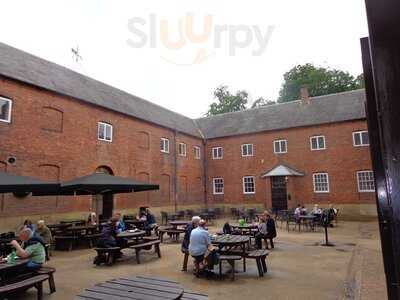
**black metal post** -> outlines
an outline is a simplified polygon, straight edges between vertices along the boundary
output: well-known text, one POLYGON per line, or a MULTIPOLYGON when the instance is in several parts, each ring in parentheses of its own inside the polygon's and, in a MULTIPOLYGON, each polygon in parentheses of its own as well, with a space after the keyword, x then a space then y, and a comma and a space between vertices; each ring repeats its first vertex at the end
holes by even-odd
POLYGON ((389 299, 400 299, 400 123, 399 119, 400 113, 400 0, 366 0, 366 5, 370 37, 362 40, 364 74, 366 85, 367 102, 366 106, 372 157, 377 193, 377 201, 381 240, 389 299))

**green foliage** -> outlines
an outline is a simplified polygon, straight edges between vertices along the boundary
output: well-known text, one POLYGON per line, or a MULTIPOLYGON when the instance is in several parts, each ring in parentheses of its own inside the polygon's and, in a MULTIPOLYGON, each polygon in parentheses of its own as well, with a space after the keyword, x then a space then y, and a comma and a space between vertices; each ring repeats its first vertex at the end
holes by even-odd
POLYGON ((214 97, 217 101, 211 104, 208 111, 205 115, 210 116, 225 113, 245 110, 248 102, 248 92, 243 90, 244 91, 237 91, 236 94, 231 94, 229 91, 227 86, 219 86, 214 92, 214 97))
POLYGON ((316 67, 311 64, 307 64, 303 65, 298 65, 291 69, 291 70, 284 74, 284 81, 280 91, 278 102, 287 102, 299 99, 300 88, 303 86, 307 86, 311 97, 330 94, 343 92, 358 89, 363 87, 362 75, 356 78, 348 73, 340 70, 323 68, 324 67, 316 67))
POLYGON ((255 101, 254 102, 251 107, 253 110, 253 108, 257 108, 270 105, 276 104, 276 102, 274 101, 268 100, 262 97, 259 98, 255 101))

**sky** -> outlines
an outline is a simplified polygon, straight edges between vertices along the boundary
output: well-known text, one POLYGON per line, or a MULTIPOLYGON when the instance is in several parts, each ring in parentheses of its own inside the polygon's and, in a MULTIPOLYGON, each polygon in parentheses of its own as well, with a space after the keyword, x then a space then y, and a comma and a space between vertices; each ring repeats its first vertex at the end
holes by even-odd
POLYGON ((189 117, 196 118, 204 115, 213 101, 213 92, 219 85, 227 85, 231 91, 245 90, 249 92, 251 102, 260 97, 276 101, 283 81, 283 74, 296 65, 310 62, 316 65, 344 70, 356 76, 362 72, 360 38, 368 35, 364 0, 263 0, 259 1, 213 0, 148 0, 144 1, 132 0, 45 0, 39 1, 23 0, 2 1, 2 16, 0 20, 0 41, 20 49, 64 66, 189 117), (77 60, 72 53, 71 48, 78 48, 81 59, 77 60))

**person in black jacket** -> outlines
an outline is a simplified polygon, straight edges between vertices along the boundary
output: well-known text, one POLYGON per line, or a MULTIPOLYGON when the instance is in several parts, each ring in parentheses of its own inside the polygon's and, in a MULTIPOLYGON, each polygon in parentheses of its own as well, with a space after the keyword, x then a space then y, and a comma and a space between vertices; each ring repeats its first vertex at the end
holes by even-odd
POLYGON ((270 240, 271 248, 275 248, 274 247, 273 239, 276 238, 277 234, 276 229, 275 222, 268 213, 267 215, 266 213, 266 226, 267 231, 266 238, 270 240))
POLYGON ((193 229, 197 227, 199 222, 202 219, 198 216, 193 216, 192 218, 192 222, 186 226, 184 238, 181 246, 181 250, 184 255, 184 260, 183 264, 182 271, 187 271, 187 266, 189 254, 189 252, 190 236, 193 229))

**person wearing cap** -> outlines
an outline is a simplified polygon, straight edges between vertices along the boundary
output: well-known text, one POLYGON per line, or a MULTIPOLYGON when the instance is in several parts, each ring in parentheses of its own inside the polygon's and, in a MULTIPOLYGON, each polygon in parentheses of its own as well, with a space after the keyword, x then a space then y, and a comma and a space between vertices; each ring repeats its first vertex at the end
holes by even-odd
POLYGON ((192 222, 186 226, 184 238, 182 242, 181 249, 182 253, 184 253, 184 260, 183 264, 182 271, 187 271, 187 267, 189 252, 189 248, 191 232, 197 227, 201 219, 199 216, 193 216, 192 218, 192 222))

